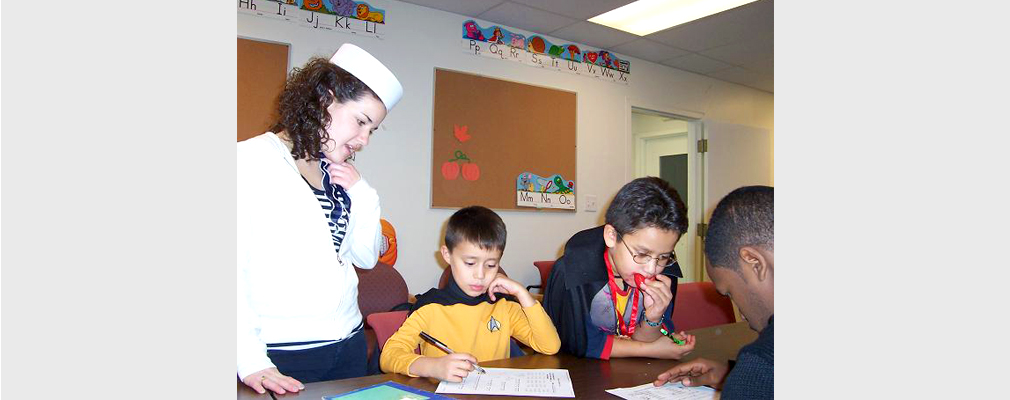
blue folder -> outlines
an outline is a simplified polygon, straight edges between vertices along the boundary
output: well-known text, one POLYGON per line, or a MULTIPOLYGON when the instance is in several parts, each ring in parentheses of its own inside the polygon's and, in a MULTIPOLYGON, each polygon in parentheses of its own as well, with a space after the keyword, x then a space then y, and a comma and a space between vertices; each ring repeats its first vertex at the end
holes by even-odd
POLYGON ((390 400, 413 399, 417 400, 438 399, 438 400, 451 398, 430 392, 407 386, 391 381, 382 383, 341 394, 332 396, 323 396, 321 400, 331 400, 335 399, 348 400, 364 399, 371 400, 390 400))

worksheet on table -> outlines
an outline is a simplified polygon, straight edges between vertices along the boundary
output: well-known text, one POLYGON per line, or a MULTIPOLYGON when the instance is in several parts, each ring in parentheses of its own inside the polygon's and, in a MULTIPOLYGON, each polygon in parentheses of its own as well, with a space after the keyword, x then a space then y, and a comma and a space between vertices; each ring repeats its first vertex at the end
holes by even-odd
POLYGON ((557 397, 575 398, 574 391, 569 373, 563 369, 523 369, 501 368, 484 368, 487 373, 483 374, 472 372, 460 383, 440 382, 435 392, 449 394, 470 394, 557 397))
POLYGON ((686 387, 679 383, 668 383, 662 386, 656 387, 651 383, 647 383, 639 386, 627 388, 620 388, 605 390, 607 392, 624 399, 633 400, 710 400, 714 398, 715 390, 711 388, 702 386, 698 387, 686 387))

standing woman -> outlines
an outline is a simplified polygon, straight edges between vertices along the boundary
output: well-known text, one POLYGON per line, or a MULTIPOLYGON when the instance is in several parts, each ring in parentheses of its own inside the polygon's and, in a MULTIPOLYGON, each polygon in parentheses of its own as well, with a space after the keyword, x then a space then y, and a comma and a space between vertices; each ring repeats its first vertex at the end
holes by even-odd
POLYGON ((352 163, 355 153, 368 145, 370 137, 402 95, 402 85, 382 63, 356 45, 343 44, 330 60, 314 58, 291 74, 279 99, 278 118, 271 131, 238 143, 237 227, 238 295, 237 369, 240 380, 261 394, 268 390, 280 393, 300 391, 304 383, 364 376, 367 368, 366 344, 357 298, 357 277, 352 265, 371 269, 376 263, 381 240, 379 199, 375 190, 361 176, 352 163))

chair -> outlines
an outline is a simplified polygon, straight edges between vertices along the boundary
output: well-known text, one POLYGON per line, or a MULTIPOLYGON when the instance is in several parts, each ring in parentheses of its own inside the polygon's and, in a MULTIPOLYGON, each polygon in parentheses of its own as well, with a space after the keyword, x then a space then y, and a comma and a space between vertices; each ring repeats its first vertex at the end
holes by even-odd
POLYGON ((540 293, 544 293, 546 282, 550 275, 551 270, 555 262, 556 261, 550 260, 552 261, 534 261, 533 263, 535 267, 539 270, 540 276, 540 285, 531 285, 526 287, 528 291, 534 288, 540 289, 540 293))
POLYGON ((358 278, 358 304, 362 315, 366 321, 365 331, 368 357, 371 358, 377 343, 376 333, 371 325, 367 323, 369 315, 376 313, 390 311, 393 307, 408 302, 409 296, 407 286, 404 279, 397 270, 387 264, 377 263, 373 269, 365 269, 355 268, 358 278))
POLYGON ((691 282, 678 284, 673 314, 673 325, 678 332, 735 322, 735 315, 731 300, 717 292, 712 282, 691 282))
MULTIPOLYGON (((441 275, 437 288, 440 289, 444 289, 448 281, 452 276, 452 272, 451 267, 446 267, 441 275)), ((508 276, 503 267, 499 266, 499 272, 506 276, 508 276)))
POLYGON ((376 337, 378 348, 381 351, 386 341, 396 332, 406 319, 408 315, 408 311, 393 311, 389 312, 380 312, 371 314, 366 318, 367 324, 374 329, 376 337))

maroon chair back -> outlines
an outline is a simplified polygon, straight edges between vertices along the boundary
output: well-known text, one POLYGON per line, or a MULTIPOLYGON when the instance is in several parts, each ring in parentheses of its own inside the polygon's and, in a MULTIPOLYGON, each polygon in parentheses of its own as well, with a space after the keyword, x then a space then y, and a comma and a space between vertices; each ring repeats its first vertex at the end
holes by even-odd
POLYGON ((544 293, 545 289, 546 281, 549 278, 551 270, 555 262, 556 261, 551 260, 547 261, 534 261, 533 264, 538 270, 540 274, 540 284, 527 286, 527 290, 532 290, 530 289, 536 288, 540 289, 540 293, 544 293))
MULTIPOLYGON (((451 279, 452 273, 451 267, 445 267, 439 281, 437 288, 440 289, 446 288, 445 287, 448 282, 448 279, 451 279)), ((506 276, 508 276, 503 267, 499 266, 499 272, 506 276)))
POLYGON ((716 290, 712 282, 691 282, 678 284, 673 315, 673 322, 677 332, 736 322, 732 303, 728 297, 720 295, 716 290))
POLYGON ((533 262, 534 266, 539 270, 540 274, 541 281, 540 285, 545 285, 547 279, 549 278, 551 270, 555 262, 553 259, 549 261, 537 261, 533 262))
POLYGON ((377 263, 373 269, 367 269, 354 268, 358 278, 358 303, 362 316, 365 320, 366 352, 371 359, 377 345, 384 342, 378 342, 377 333, 368 322, 368 317, 373 314, 390 311, 393 307, 408 302, 409 298, 408 288, 403 278, 397 270, 387 264, 377 263))
POLYGON ((373 313, 390 311, 394 306, 408 302, 409 296, 408 287, 400 273, 394 268, 386 264, 379 263, 372 269, 368 270, 355 268, 358 278, 358 302, 363 318, 373 313))
POLYGON ((375 330, 377 344, 380 352, 386 341, 396 332, 408 316, 408 311, 392 311, 390 312, 382 312, 370 314, 366 319, 367 323, 375 330))

